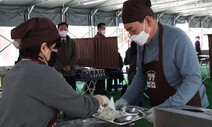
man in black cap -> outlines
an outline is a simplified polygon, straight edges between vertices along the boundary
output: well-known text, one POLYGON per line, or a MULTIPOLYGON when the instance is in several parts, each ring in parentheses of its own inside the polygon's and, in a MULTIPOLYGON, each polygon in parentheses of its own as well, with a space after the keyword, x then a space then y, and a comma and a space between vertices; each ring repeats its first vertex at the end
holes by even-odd
MULTIPOLYGON (((141 95, 146 85, 147 85, 150 98, 150 102, 152 106, 166 106, 189 105, 203 107, 208 107, 208 101, 205 87, 202 83, 200 72, 199 63, 191 41, 189 38, 181 29, 163 24, 159 23, 154 17, 154 14, 151 8, 151 4, 150 0, 129 0, 124 3, 123 8, 122 17, 125 29, 129 32, 133 41, 137 43, 137 56, 137 72, 129 88, 121 98, 116 102, 116 106, 131 104, 135 101, 137 97, 141 95)), ((154 122, 154 108, 149 110, 150 114, 146 117, 149 121, 154 122)))
POLYGON ((52 125, 57 119, 57 111, 64 111, 67 115, 75 117, 89 117, 99 109, 99 105, 104 105, 109 103, 109 99, 105 96, 97 95, 93 97, 91 95, 90 97, 81 95, 75 92, 72 88, 65 80, 61 74, 53 68, 51 67, 56 61, 56 53, 59 46, 60 38, 59 34, 55 25, 52 21, 46 18, 33 18, 15 27, 11 32, 11 39, 21 39, 20 47, 22 59, 6 74, 4 83, 3 88, 2 97, 0 103, 0 127, 52 127, 52 125))

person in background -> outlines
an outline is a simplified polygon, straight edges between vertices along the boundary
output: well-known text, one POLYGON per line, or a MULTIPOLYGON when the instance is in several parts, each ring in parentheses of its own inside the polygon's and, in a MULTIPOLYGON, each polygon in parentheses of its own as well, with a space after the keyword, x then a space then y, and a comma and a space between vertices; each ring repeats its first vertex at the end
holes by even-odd
MULTIPOLYGON (((133 40, 130 45, 132 46, 127 49, 125 57, 124 62, 125 65, 129 65, 129 69, 127 70, 128 80, 128 84, 127 86, 125 85, 122 90, 121 93, 121 97, 124 94, 127 89, 127 87, 131 84, 134 77, 136 73, 136 67, 137 51, 137 45, 133 40)), ((143 97, 142 93, 144 92, 141 92, 139 98, 138 96, 136 100, 135 98, 135 101, 131 104, 134 105, 138 106, 143 107, 143 99, 142 95, 143 97)))
POLYGON ((106 73, 109 78, 107 80, 107 91, 111 92, 112 90, 113 80, 114 82, 114 84, 115 92, 119 91, 118 90, 118 85, 120 85, 120 84, 124 79, 124 77, 122 69, 124 65, 123 60, 119 52, 118 51, 119 66, 119 68, 115 69, 105 69, 106 71, 106 73), (117 87, 116 89, 115 87, 116 85, 117 87))
POLYGON ((136 67, 137 51, 137 44, 133 41, 132 41, 129 48, 127 49, 126 54, 124 59, 124 63, 125 65, 129 65, 129 67, 127 71, 128 79, 128 84, 130 85, 132 81, 134 76, 136 73, 136 67))
MULTIPOLYGON (((107 93, 107 91, 105 89, 105 80, 98 80, 96 84, 96 88, 94 92, 96 94, 101 94, 106 95, 107 93)), ((104 23, 99 23, 97 26, 97 34, 93 37, 96 38, 105 38, 106 26, 106 24, 104 23)), ((107 74, 106 70, 105 71, 107 74)))
POLYGON ((97 26, 97 34, 93 37, 96 38, 104 38, 105 37, 106 29, 106 24, 104 23, 99 23, 97 26))
POLYGON ((200 38, 199 36, 196 36, 195 47, 195 49, 199 60, 199 55, 201 55, 201 51, 200 38))
POLYGON ((84 96, 79 94, 74 91, 72 87, 68 84, 61 74, 52 67, 56 63, 57 51, 60 46, 60 36, 57 29, 50 19, 46 18, 33 18, 23 23, 11 30, 11 38, 14 39, 21 38, 21 43, 20 47, 22 59, 6 74, 4 83, 3 88, 2 97, 0 103, 0 127, 52 127, 53 123, 57 120, 57 111, 62 111, 71 117, 84 118, 92 116, 92 114, 96 113, 101 105, 108 105, 109 99, 105 96, 98 95, 94 96, 84 96))
POLYGON ((209 105, 205 87, 202 83, 199 64, 196 53, 194 49, 191 41, 189 37, 180 29, 176 27, 166 25, 159 22, 154 18, 154 14, 151 8, 151 4, 150 0, 128 0, 124 2, 123 7, 122 18, 124 26, 131 36, 132 41, 136 42, 138 46, 137 51, 137 72, 133 79, 132 83, 125 93, 120 99, 115 102, 116 106, 130 104, 140 96, 140 94, 144 89, 146 84, 149 92, 150 101, 152 108, 147 112, 149 113, 145 118, 151 122, 154 122, 154 106, 158 106, 165 107, 170 106, 189 105, 207 108, 209 105))
MULTIPOLYGON (((113 69, 105 68, 105 72, 106 74, 109 78, 107 80, 107 91, 105 91, 105 80, 100 80, 96 82, 100 85, 96 85, 97 89, 96 87, 97 90, 96 91, 98 94, 98 91, 103 91, 101 92, 99 93, 103 93, 107 94, 107 92, 111 92, 112 90, 112 83, 114 79, 114 83, 117 84, 117 79, 119 79, 119 83, 123 81, 123 74, 121 73, 111 73, 118 70, 121 70, 123 66, 123 61, 121 56, 119 52, 118 54, 119 64, 119 69, 113 69)), ((93 37, 96 38, 105 38, 106 28, 106 24, 104 23, 99 23, 97 26, 97 34, 93 37)))
POLYGON ((74 41, 67 35, 68 31, 68 24, 64 22, 62 22, 58 24, 58 31, 61 38, 60 40, 62 45, 58 50, 57 55, 57 61, 55 65, 54 66, 64 77, 69 84, 70 85, 72 86, 75 91, 76 89, 76 74, 75 69, 77 56, 76 51, 76 45, 74 41))

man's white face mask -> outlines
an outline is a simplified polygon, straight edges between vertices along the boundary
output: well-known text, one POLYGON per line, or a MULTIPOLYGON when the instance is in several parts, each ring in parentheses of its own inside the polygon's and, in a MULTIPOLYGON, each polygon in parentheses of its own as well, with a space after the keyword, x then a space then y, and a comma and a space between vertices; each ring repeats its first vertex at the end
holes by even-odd
POLYGON ((101 33, 103 35, 105 35, 106 31, 107 30, 102 30, 101 33))
POLYGON ((144 31, 145 27, 145 20, 144 23, 143 32, 142 30, 139 34, 135 35, 133 35, 132 34, 131 39, 140 46, 144 45, 147 41, 149 39, 149 35, 150 27, 148 33, 147 33, 144 31))
POLYGON ((64 38, 65 37, 67 36, 68 31, 62 30, 63 31, 59 31, 59 35, 64 38))

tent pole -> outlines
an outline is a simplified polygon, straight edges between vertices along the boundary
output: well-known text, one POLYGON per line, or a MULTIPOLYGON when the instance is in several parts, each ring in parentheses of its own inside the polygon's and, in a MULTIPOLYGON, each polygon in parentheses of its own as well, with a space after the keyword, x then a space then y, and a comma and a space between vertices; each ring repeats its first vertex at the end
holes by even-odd
POLYGON ((29 21, 31 13, 34 8, 34 5, 30 7, 28 7, 28 17, 27 17, 29 21))
POLYGON ((94 37, 95 33, 93 32, 96 32, 92 30, 94 30, 94 24, 95 26, 94 21, 94 15, 97 13, 98 9, 94 9, 96 10, 91 10, 91 17, 90 15, 91 22, 90 27, 91 25, 92 33, 91 32, 92 35, 90 36, 94 37))
POLYGON ((66 7, 65 10, 63 7, 62 12, 62 22, 66 21, 65 20, 65 14, 69 8, 70 7, 66 7))
POLYGON ((176 26, 176 21, 181 15, 180 14, 178 15, 174 18, 174 22, 173 25, 176 26))
POLYGON ((10 42, 10 44, 9 44, 2 49, 1 48, 0 53, 4 51, 6 49, 12 44, 13 44, 11 41, 2 35, 0 33, 0 37, 1 37, 10 42))

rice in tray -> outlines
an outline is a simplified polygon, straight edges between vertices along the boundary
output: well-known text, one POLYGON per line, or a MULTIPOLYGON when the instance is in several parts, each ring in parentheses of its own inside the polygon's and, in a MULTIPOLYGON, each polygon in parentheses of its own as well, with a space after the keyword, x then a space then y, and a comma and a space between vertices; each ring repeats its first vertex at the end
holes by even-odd
POLYGON ((106 120, 111 120, 120 116, 123 114, 121 111, 115 110, 105 110, 99 114, 98 117, 98 118, 106 120))

